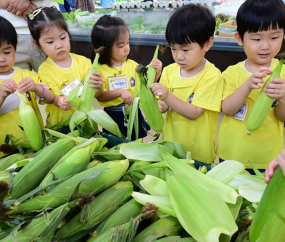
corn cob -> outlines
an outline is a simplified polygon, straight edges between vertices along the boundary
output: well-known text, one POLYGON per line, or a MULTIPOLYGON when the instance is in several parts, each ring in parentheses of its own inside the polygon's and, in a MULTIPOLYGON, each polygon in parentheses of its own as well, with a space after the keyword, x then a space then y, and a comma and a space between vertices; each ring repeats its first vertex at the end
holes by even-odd
POLYGON ((107 232, 109 229, 114 228, 122 224, 127 222, 132 218, 134 218, 138 216, 142 211, 143 206, 137 202, 136 203, 135 199, 131 199, 131 200, 118 209, 117 211, 110 216, 104 224, 102 228, 99 232, 99 234, 101 234, 107 232))
MULTIPOLYGON (((68 205, 65 204, 53 210, 49 213, 43 214, 43 213, 37 216, 30 222, 18 231, 15 236, 16 236, 16 240, 14 240, 11 234, 1 240, 1 242, 11 242, 16 241, 27 242, 36 241, 41 235, 48 227, 49 225, 53 223, 55 219, 58 214, 63 208, 63 207, 68 205)), ((68 204, 70 208, 75 206, 75 202, 68 204)))
MULTIPOLYGON (((89 215, 86 221, 81 221, 80 223, 80 218, 81 214, 76 215, 73 219, 60 229, 56 235, 56 237, 61 239, 63 238, 67 238, 71 236, 78 236, 75 234, 80 233, 80 236, 84 236, 86 234, 94 227, 105 219, 117 209, 121 204, 129 199, 133 190, 132 182, 119 182, 110 188, 103 192, 90 203, 89 215)), ((80 213, 85 213, 84 208, 80 213)))
POLYGON ((36 151, 40 150, 43 146, 43 139, 40 125, 34 110, 33 109, 30 105, 26 96, 18 91, 17 89, 16 92, 20 100, 19 113, 20 120, 26 136, 32 147, 35 151, 36 151))
POLYGON ((285 214, 284 200, 285 198, 285 178, 282 172, 281 168, 277 168, 272 178, 267 186, 255 213, 252 224, 250 230, 250 241, 253 242, 259 241, 260 242, 266 242, 270 241, 275 242, 283 242, 285 237, 285 220, 284 222, 285 214))
POLYGON ((66 202, 80 181, 82 182, 79 187, 78 196, 85 194, 92 193, 96 190, 95 194, 99 193, 104 190, 118 182, 128 169, 129 164, 128 160, 121 160, 123 161, 106 162, 100 165, 84 171, 55 186, 48 190, 45 195, 39 195, 23 203, 19 204, 15 204, 13 208, 13 212, 16 213, 31 211, 41 211, 47 208, 54 208, 66 202), (88 177, 94 173, 98 172, 103 171, 101 174, 93 178, 82 181, 83 177, 84 178, 88 177))
MULTIPOLYGON (((147 80, 148 88, 153 84, 155 79, 156 73, 156 69, 150 66, 150 64, 149 64, 147 72, 147 80)), ((162 52, 163 54, 166 48, 166 45, 162 44, 158 44, 155 51, 153 58, 153 60, 158 58, 158 51, 162 52)))
POLYGON ((12 198, 18 198, 24 195, 33 189, 38 186, 41 181, 58 160, 70 150, 72 149, 75 144, 75 142, 71 140, 61 140, 47 147, 36 157, 23 168, 17 175, 13 180, 13 185, 12 190, 10 194, 12 198))
POLYGON ((156 98, 151 91, 146 85, 147 85, 145 78, 141 73, 140 75, 140 69, 144 68, 140 66, 136 68, 138 73, 139 73, 140 87, 140 103, 145 116, 150 127, 157 132, 160 133, 163 131, 164 121, 157 101, 156 98))
POLYGON ((62 157, 49 172, 43 180, 40 185, 41 186, 47 185, 53 181, 54 177, 57 179, 61 179, 78 173, 81 172, 86 169, 88 165, 91 158, 91 156, 98 143, 93 137, 85 142, 75 147, 62 157))
POLYGON ((98 70, 98 62, 100 55, 104 51, 104 47, 101 47, 97 50, 95 50, 96 55, 92 66, 89 71, 89 73, 84 83, 84 86, 82 91, 81 100, 79 107, 79 110, 85 113, 87 113, 92 110, 94 100, 95 96, 96 90, 95 88, 91 88, 89 87, 90 85, 88 82, 93 72, 97 72, 98 70))
POLYGON ((274 98, 268 97, 264 91, 264 88, 265 90, 267 84, 271 84, 272 79, 280 77, 280 74, 283 66, 284 60, 283 58, 276 67, 272 74, 271 75, 267 80, 263 86, 258 96, 250 113, 247 122, 247 129, 246 134, 250 136, 252 132, 260 128, 265 120, 271 108, 274 98))
POLYGON ((8 168, 12 165, 18 161, 22 160, 23 158, 24 160, 24 156, 20 154, 15 154, 11 155, 7 157, 0 159, 0 171, 2 171, 8 168))
POLYGON ((145 229, 136 236, 133 242, 142 242, 142 241, 146 242, 150 242, 155 241, 155 240, 164 236, 168 236, 179 235, 179 233, 182 229, 182 228, 179 222, 176 218, 169 216, 164 218, 160 219, 145 229))

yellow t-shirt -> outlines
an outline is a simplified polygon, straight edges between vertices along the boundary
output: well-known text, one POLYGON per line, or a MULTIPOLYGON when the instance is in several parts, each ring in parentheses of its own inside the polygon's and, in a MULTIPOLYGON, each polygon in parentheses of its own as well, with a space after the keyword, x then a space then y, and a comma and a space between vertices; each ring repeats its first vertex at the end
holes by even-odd
MULTIPOLYGON (((104 79, 104 91, 111 91, 110 87, 111 83, 110 78, 112 78, 116 75, 119 75, 120 77, 125 77, 127 78, 128 88, 127 90, 133 94, 134 90, 135 89, 139 89, 139 79, 138 75, 135 70, 138 64, 134 61, 129 59, 125 61, 122 67, 110 67, 106 64, 98 66, 98 71, 100 72, 104 79), (121 71, 121 72, 120 76, 119 71, 121 71)), ((115 99, 107 102, 99 102, 99 104, 105 107, 116 106, 123 103, 123 101, 121 97, 119 97, 115 99)))
POLYGON ((218 112, 220 111, 223 86, 223 82, 221 78, 221 72, 212 64, 207 61, 203 70, 193 77, 189 78, 183 78, 180 74, 180 68, 178 64, 172 64, 164 68, 160 82, 164 84, 168 90, 178 98, 183 101, 205 109, 204 113, 197 120, 190 120, 180 115, 173 110, 169 110, 166 117, 163 136, 164 140, 180 143, 184 148, 186 152, 191 151, 191 158, 208 164, 215 160, 215 140, 217 129, 218 112))
MULTIPOLYGON (((0 108, 0 145, 4 144, 5 138, 7 134, 11 134, 14 141, 21 139, 16 143, 21 143, 27 141, 24 131, 20 128, 21 124, 19 116, 19 108, 20 100, 15 92, 7 97, 4 102, 0 108)), ((32 72, 28 70, 23 70, 17 67, 14 67, 14 71, 12 74, 5 76, 0 76, 0 86, 3 81, 8 80, 13 80, 17 85, 24 77, 29 77, 33 79, 35 83, 40 83, 40 80, 36 72, 32 72)), ((41 115, 37 104, 35 94, 34 92, 28 92, 29 96, 30 104, 34 110, 41 126, 43 129, 43 123, 41 115)), ((0 158, 4 155, 1 151, 0 153, 0 158)))
MULTIPOLYGON (((69 84, 77 79, 79 81, 84 81, 88 74, 88 72, 91 66, 91 61, 85 57, 71 53, 70 55, 72 58, 72 64, 70 68, 60 68, 49 56, 47 59, 39 68, 38 74, 40 78, 45 84, 49 85, 51 91, 57 96, 62 96, 61 90, 69 84)), ((47 104, 46 111, 47 119, 47 123, 51 125, 55 125, 56 124, 70 116, 73 111, 77 109, 76 107, 72 107, 72 110, 64 111, 58 107, 53 104, 47 104)), ((67 121, 64 125, 68 125, 67 121)), ((61 127, 61 126, 55 128, 57 129, 61 127)))
MULTIPOLYGON (((217 151, 217 155, 224 160, 232 159, 241 162, 248 168, 252 168, 248 162, 249 159, 258 169, 264 169, 268 167, 269 162, 276 158, 283 148, 283 128, 284 124, 276 117, 276 106, 272 107, 264 123, 258 130, 253 132, 250 136, 245 135, 247 119, 251 110, 260 91, 260 89, 253 89, 245 101, 248 103, 248 109, 247 114, 243 109, 242 111, 245 116, 244 122, 225 115, 219 130, 217 151)), ((245 82, 252 74, 246 70, 244 61, 232 66, 230 66, 222 75, 224 79, 224 83, 223 100, 229 96, 245 82)), ((273 59, 270 69, 274 70, 279 61, 277 59, 273 59)), ((283 67, 281 74, 281 78, 285 79, 285 67, 283 67)))

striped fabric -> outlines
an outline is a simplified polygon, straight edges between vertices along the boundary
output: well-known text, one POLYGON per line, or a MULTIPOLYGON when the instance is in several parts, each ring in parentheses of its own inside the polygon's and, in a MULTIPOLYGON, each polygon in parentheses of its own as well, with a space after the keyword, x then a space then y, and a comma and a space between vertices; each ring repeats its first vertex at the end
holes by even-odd
POLYGON ((94 13, 95 11, 95 6, 93 0, 75 0, 75 9, 81 9, 83 11, 88 11, 94 13))

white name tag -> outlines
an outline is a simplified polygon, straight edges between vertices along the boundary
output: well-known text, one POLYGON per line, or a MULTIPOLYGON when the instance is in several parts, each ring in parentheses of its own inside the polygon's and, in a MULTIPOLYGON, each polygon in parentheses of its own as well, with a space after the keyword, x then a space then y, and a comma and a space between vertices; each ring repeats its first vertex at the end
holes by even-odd
POLYGON ((248 102, 244 103, 242 107, 232 116, 231 117, 238 120, 243 121, 244 121, 245 118, 248 110, 248 103, 246 103, 248 102))
POLYGON ((78 85, 81 85, 80 89, 78 93, 78 97, 80 97, 82 93, 83 87, 83 85, 79 80, 75 79, 75 80, 62 89, 61 92, 64 96, 68 96, 71 90, 75 89, 78 85))
POLYGON ((18 109, 20 104, 20 100, 17 95, 15 91, 14 93, 9 95, 5 100, 1 107, 0 108, 0 115, 7 113, 13 110, 18 109))
POLYGON ((118 89, 129 89, 128 80, 129 79, 125 76, 123 77, 112 77, 108 78, 109 88, 110 92, 111 91, 118 89))

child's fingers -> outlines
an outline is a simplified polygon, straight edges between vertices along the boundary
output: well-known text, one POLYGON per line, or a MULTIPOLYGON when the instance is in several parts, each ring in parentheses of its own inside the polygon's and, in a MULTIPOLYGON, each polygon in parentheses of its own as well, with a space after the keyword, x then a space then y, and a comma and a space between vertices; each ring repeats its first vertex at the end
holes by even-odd
POLYGON ((283 154, 279 154, 277 157, 277 162, 279 166, 280 166, 282 170, 284 175, 285 175, 285 160, 283 156, 281 155, 283 154))
POLYGON ((271 80, 271 83, 280 84, 284 84, 285 82, 285 80, 281 78, 275 78, 271 80))

